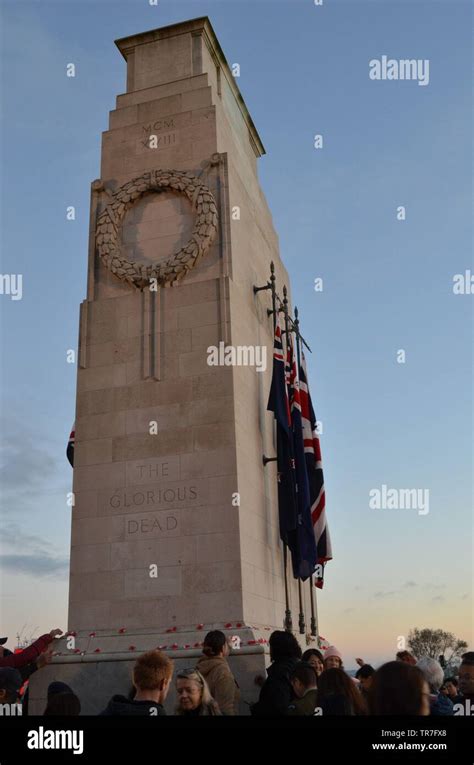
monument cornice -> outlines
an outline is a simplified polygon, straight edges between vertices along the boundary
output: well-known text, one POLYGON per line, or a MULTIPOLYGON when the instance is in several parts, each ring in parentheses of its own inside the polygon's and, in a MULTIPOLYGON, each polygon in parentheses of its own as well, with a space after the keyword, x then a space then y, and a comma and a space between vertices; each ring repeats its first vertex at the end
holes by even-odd
MULTIPOLYGON (((114 42, 126 60, 137 46, 177 36, 183 34, 190 34, 194 36, 202 36, 207 47, 216 65, 224 75, 231 89, 241 113, 248 128, 251 145, 257 157, 264 155, 266 151, 238 86, 212 26, 208 16, 198 18, 118 39, 114 42)), ((203 74, 203 71, 195 71, 194 75, 203 74)))

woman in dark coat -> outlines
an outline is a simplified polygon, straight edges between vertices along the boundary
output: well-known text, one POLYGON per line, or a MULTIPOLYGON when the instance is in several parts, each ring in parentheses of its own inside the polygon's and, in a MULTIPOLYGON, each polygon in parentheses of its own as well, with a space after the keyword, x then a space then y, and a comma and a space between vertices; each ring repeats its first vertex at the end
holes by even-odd
POLYGON ((287 714, 289 706, 294 698, 294 693, 290 678, 291 674, 301 659, 302 654, 300 646, 293 634, 285 631, 274 631, 271 635, 269 641, 271 663, 267 670, 267 677, 262 686, 258 702, 250 709, 253 716, 282 716, 287 714))

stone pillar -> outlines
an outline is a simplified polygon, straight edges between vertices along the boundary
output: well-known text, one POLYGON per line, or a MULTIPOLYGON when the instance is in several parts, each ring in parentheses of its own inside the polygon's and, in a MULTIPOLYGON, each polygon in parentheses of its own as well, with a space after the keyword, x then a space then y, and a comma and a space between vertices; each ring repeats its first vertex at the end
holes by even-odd
MULTIPOLYGON (((113 693, 127 691, 134 654, 162 645, 185 667, 195 664, 205 631, 216 628, 241 636, 242 646, 230 659, 246 701, 255 699, 254 675, 264 671, 270 630, 282 628, 285 608, 282 554, 279 537, 275 462, 263 467, 261 454, 274 455, 273 420, 266 407, 271 377, 273 333, 269 292, 253 293, 253 285, 267 283, 271 259, 275 262, 278 289, 290 282, 279 256, 278 241, 257 174, 257 160, 265 150, 208 19, 201 18, 118 40, 117 45, 127 64, 127 92, 119 97, 102 138, 101 177, 92 183, 87 297, 81 305, 77 386, 69 609, 69 629, 77 632, 73 649, 61 640, 61 655, 31 683, 32 711, 40 712, 45 685, 53 678, 68 679, 82 699, 84 713, 98 711, 113 693), (207 348, 221 343, 266 348, 267 371, 257 372, 255 366, 209 366, 207 348)), ((289 573, 291 605, 296 626, 298 607, 296 584, 289 573)), ((311 613, 306 609, 307 632, 311 613)))

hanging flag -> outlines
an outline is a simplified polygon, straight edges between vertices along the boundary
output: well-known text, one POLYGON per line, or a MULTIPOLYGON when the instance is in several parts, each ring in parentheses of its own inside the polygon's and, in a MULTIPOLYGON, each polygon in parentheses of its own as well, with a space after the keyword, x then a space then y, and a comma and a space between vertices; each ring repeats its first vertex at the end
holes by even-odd
POLYGON ((69 462, 72 467, 74 467, 74 454, 75 432, 75 423, 73 423, 72 429, 69 438, 67 446, 66 455, 69 462))
POLYGON ((331 541, 327 524, 325 509, 325 492, 319 436, 317 432, 317 423, 309 390, 305 356, 302 352, 300 370, 300 384, 301 406, 305 456, 309 486, 311 514, 317 549, 317 565, 320 570, 315 581, 316 586, 323 588, 325 562, 332 559, 331 541))
POLYGON ((293 560, 294 576, 303 580, 307 579, 315 572, 317 557, 317 550, 312 521, 309 484, 306 465, 300 391, 293 343, 290 332, 287 337, 287 365, 286 372, 288 383, 295 464, 296 482, 297 528, 297 538, 298 542, 296 559, 293 560))
POLYGON ((276 420, 278 495, 279 523, 280 537, 290 550, 293 558, 297 553, 297 513, 295 497, 295 464, 293 453, 290 409, 285 374, 285 367, 281 332, 279 317, 277 318, 274 341, 273 366, 272 381, 267 409, 273 412, 276 420))

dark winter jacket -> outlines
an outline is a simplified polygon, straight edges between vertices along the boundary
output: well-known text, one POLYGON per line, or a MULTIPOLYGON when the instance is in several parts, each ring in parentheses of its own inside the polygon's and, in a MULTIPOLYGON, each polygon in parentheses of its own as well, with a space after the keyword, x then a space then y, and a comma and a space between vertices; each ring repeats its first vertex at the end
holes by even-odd
POLYGON ((453 702, 443 694, 439 693, 440 694, 430 695, 430 714, 436 716, 440 716, 453 715, 454 713, 453 702))
POLYGON ((293 716, 314 716, 316 707, 318 706, 318 700, 317 702, 318 693, 317 689, 308 689, 303 696, 303 697, 293 700, 288 709, 288 715, 293 716))
POLYGON ((121 695, 115 695, 110 700, 105 710, 100 713, 100 716, 165 716, 166 713, 162 705, 150 700, 131 700, 121 695))
POLYGON ((282 716, 287 714, 288 708, 295 697, 292 686, 289 679, 292 672, 300 661, 296 658, 290 658, 283 660, 274 662, 267 669, 267 677, 261 689, 258 702, 252 707, 251 712, 253 716, 282 716))

